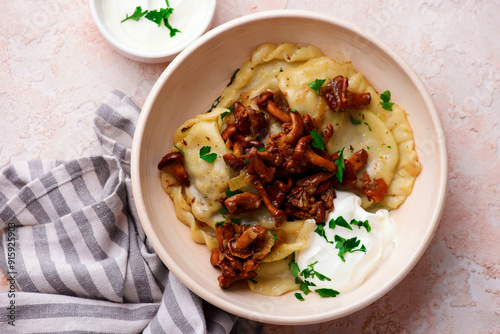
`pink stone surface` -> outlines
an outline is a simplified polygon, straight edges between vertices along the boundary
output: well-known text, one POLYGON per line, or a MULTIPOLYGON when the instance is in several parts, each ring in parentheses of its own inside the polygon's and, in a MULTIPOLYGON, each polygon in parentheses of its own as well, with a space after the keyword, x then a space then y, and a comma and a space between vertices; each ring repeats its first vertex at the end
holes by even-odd
MULTIPOLYGON (((340 17, 358 25, 380 38, 395 50, 414 68, 432 95, 445 129, 450 165, 449 191, 443 216, 438 229, 428 249, 410 274, 388 294, 364 309, 338 320, 316 325, 292 327, 265 325, 264 333, 500 333, 500 51, 498 13, 500 5, 493 1, 438 0, 430 1, 366 0, 353 2, 306 0, 218 0, 214 26, 253 12, 286 8, 318 11, 340 17)), ((34 159, 55 159, 66 160, 85 155, 102 153, 92 126, 92 116, 98 104, 113 89, 121 90, 141 106, 152 86, 167 64, 144 64, 128 60, 114 51, 106 42, 93 23, 87 1, 70 1, 35 0, 27 2, 2 1, 2 18, 0 24, 0 104, 2 109, 0 127, 0 168, 12 162, 34 159)), ((5 291, 7 286, 4 277, 0 282, 0 291, 5 291)))

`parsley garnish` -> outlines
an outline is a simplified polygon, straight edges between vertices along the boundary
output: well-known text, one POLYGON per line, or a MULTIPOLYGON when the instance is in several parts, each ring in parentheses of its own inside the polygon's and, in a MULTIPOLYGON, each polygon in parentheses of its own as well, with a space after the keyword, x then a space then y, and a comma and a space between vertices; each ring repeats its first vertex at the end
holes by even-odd
POLYGON ((229 219, 231 220, 231 222, 237 225, 240 225, 241 224, 241 220, 239 219, 233 218, 229 219))
POLYGON ((308 86, 309 87, 314 90, 319 94, 319 91, 321 87, 326 80, 327 79, 317 79, 314 81, 309 83, 308 86))
MULTIPOLYGON (((312 278, 317 277, 319 280, 324 281, 331 281, 331 279, 316 271, 315 272, 314 266, 318 261, 315 262, 310 264, 309 263, 308 267, 300 272, 300 275, 306 279, 310 277, 312 278)), ((315 283, 308 282, 309 286, 310 285, 315 283)))
POLYGON ((221 114, 221 120, 222 120, 227 116, 231 114, 231 111, 226 111, 222 113, 221 114))
POLYGON ((217 154, 215 153, 210 153, 211 149, 211 147, 209 146, 204 146, 200 149, 199 154, 200 158, 210 163, 212 163, 216 160, 217 156, 217 154))
POLYGON ((373 131, 372 130, 370 126, 367 122, 364 122, 364 124, 368 126, 369 130, 369 131, 373 131))
MULTIPOLYGON (((329 223, 329 228, 333 229, 334 228, 337 226, 339 226, 352 230, 352 228, 342 216, 340 216, 335 219, 331 219, 329 223)), ((352 224, 352 221, 351 222, 352 224)))
POLYGON ((318 224, 317 227, 314 232, 315 232, 326 239, 327 239, 325 233, 324 228, 324 224, 318 224))
POLYGON ((165 26, 169 29, 170 33, 169 32, 170 37, 174 37, 177 33, 181 33, 181 31, 176 28, 173 28, 169 23, 167 19, 168 18, 164 18, 164 22, 165 26))
POLYGON ((255 284, 259 283, 257 282, 259 281, 254 280, 256 279, 250 278, 249 277, 249 281, 255 284))
POLYGON ((292 276, 295 278, 297 278, 298 274, 299 274, 300 270, 297 263, 295 261, 291 260, 288 264, 288 266, 292 273, 292 276))
POLYGON ((306 295, 308 295, 310 291, 309 286, 316 286, 316 284, 312 282, 305 280, 302 282, 300 279, 296 278, 295 281, 297 284, 301 284, 299 285, 299 289, 306 295))
POLYGON ((322 297, 336 297, 338 294, 339 296, 339 291, 334 290, 332 289, 322 288, 320 289, 315 289, 315 292, 319 294, 322 297))
POLYGON ((228 218, 227 214, 229 213, 228 209, 224 207, 225 208, 221 208, 219 211, 223 218, 228 219, 228 218))
POLYGON ((221 227, 227 223, 226 221, 219 221, 215 223, 216 226, 221 227))
POLYGON ((181 31, 173 27, 169 24, 168 19, 173 12, 174 9, 170 7, 168 0, 166 1, 167 8, 161 8, 157 10, 151 10, 153 11, 146 10, 143 12, 140 6, 136 7, 134 13, 130 16, 127 14, 125 19, 120 22, 122 23, 130 19, 137 21, 143 17, 155 23, 160 27, 162 20, 165 26, 169 29, 170 33, 170 37, 174 37, 176 34, 181 32, 181 31))
POLYGON ((239 67, 232 75, 228 84, 227 85, 228 88, 233 82, 239 70, 239 67))
POLYGON ((303 301, 305 300, 301 294, 297 292, 297 293, 294 294, 294 295, 298 300, 303 301))
POLYGON ((242 193, 242 191, 240 190, 236 190, 232 191, 229 189, 227 189, 225 193, 226 193, 226 195, 228 198, 234 196, 234 195, 242 193))
POLYGON ((391 146, 388 145, 387 147, 390 149, 391 149, 391 146))
MULTIPOLYGON (((295 283, 300 284, 299 289, 306 295, 308 295, 310 291, 309 287, 316 286, 316 284, 306 279, 307 278, 312 277, 310 278, 316 277, 322 281, 331 281, 331 279, 325 276, 314 270, 314 266, 318 261, 308 265, 308 267, 301 272, 299 268, 297 263, 292 259, 288 264, 290 271, 291 269, 292 274, 295 279, 295 283), (304 277, 303 281, 298 277, 299 273, 303 277, 304 277)), ((338 291, 331 289, 320 288, 322 289, 315 289, 314 291, 318 293, 322 297, 336 297, 339 293, 338 291)), ((304 299, 301 293, 298 292, 294 294, 297 299, 303 301, 304 299)))
POLYGON ((362 244, 360 248, 356 248, 360 245, 360 240, 359 240, 355 237, 349 239, 345 239, 339 236, 340 235, 335 235, 334 239, 336 243, 336 244, 335 248, 339 249, 339 254, 338 254, 342 261, 345 262, 344 254, 347 253, 352 253, 357 251, 361 251, 365 253, 366 255, 366 249, 364 245, 363 246, 362 244))
POLYGON ((339 182, 342 182, 343 178, 343 173, 345 166, 344 158, 343 156, 343 152, 344 148, 340 149, 342 150, 336 152, 340 154, 338 158, 336 159, 334 163, 336 164, 338 168, 337 169, 336 176, 339 182))
POLYGON ((137 6, 133 14, 130 16, 127 14, 125 19, 120 22, 122 23, 130 19, 133 20, 137 21, 149 12, 146 9, 143 13, 142 11, 142 7, 141 6, 137 6))
POLYGON ((275 234, 273 234, 273 237, 274 241, 277 241, 278 239, 277 235, 275 234))
POLYGON ((385 90, 380 96, 382 102, 380 102, 380 104, 384 110, 392 111, 392 106, 395 104, 390 102, 391 94, 389 90, 385 90))
POLYGON ((226 111, 222 113, 221 114, 221 120, 222 120, 227 116, 229 116, 233 111, 233 107, 231 104, 227 109, 230 111, 226 111))
POLYGON ((291 110, 289 111, 295 113, 299 112, 295 109, 293 109, 291 110))
POLYGON ((174 144, 174 148, 176 148, 182 156, 184 156, 184 152, 179 148, 175 145, 174 144))
POLYGON ((323 150, 325 149, 324 144, 323 138, 322 137, 316 130, 312 130, 311 132, 312 140, 313 141, 311 145, 312 146, 318 148, 318 149, 323 150))
POLYGON ((265 151, 266 147, 265 149, 265 145, 264 147, 258 148, 257 149, 258 152, 262 152, 265 151))
POLYGON ((358 125, 362 124, 362 121, 356 119, 351 116, 353 115, 350 115, 350 119, 352 124, 354 125, 358 125))
POLYGON ((155 23, 159 26, 160 26, 162 21, 164 17, 168 18, 171 14, 173 12, 173 8, 161 8, 158 10, 154 10, 150 11, 146 14, 145 18, 155 23))
POLYGON ((366 231, 369 233, 371 231, 371 227, 368 220, 363 221, 359 221, 354 219, 352 219, 350 223, 352 225, 358 226, 358 228, 365 227, 366 231))

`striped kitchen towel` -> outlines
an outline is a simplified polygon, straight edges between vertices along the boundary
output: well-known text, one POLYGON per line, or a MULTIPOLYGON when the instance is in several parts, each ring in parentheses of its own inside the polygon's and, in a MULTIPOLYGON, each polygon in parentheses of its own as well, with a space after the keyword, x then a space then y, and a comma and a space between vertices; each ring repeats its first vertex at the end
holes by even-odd
POLYGON ((7 292, 0 293, 0 333, 204 333, 261 332, 261 324, 245 321, 218 309, 197 297, 169 272, 155 253, 142 228, 135 209, 131 191, 130 172, 130 150, 135 126, 140 110, 127 96, 114 90, 99 107, 94 116, 94 126, 101 145, 108 155, 84 157, 68 162, 39 160, 13 164, 3 169, 0 175, 0 269, 7 277, 7 292))

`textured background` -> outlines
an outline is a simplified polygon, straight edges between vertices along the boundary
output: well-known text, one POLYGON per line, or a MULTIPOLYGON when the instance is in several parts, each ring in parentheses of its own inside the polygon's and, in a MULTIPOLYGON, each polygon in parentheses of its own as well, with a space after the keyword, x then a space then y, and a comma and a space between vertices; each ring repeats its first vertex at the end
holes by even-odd
MULTIPOLYGON (((449 191, 443 216, 438 229, 428 249, 410 274, 388 294, 368 307, 349 316, 327 323, 293 328, 269 325, 264 328, 267 333, 500 333, 500 51, 498 15, 500 4, 495 1, 453 0, 417 1, 247 0, 218 0, 214 25, 218 25, 237 17, 259 11, 288 8, 313 10, 331 14, 353 22, 379 37, 396 51, 415 69, 432 95, 445 129, 450 165, 449 191)), ((102 153, 92 126, 92 116, 97 106, 112 89, 121 90, 141 106, 155 81, 167 64, 147 65, 126 59, 109 47, 93 23, 87 1, 26 0, 21 2, 1 0, 2 18, 0 22, 0 168, 12 162, 34 159, 53 159, 68 160, 79 156, 102 153)), ((0 290, 7 288, 4 278, 0 283, 0 290)))

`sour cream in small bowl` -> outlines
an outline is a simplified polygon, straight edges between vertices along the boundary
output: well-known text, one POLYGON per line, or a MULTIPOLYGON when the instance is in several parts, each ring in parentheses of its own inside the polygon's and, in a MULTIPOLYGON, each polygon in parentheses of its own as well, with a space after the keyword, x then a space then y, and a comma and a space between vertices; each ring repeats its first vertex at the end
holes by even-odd
POLYGON ((191 43, 206 32, 211 26, 216 4, 216 0, 124 0, 91 0, 89 2, 93 19, 99 30, 113 48, 126 57, 137 61, 149 63, 158 63, 171 61, 176 55, 191 43), (160 26, 151 19, 163 9, 167 9, 171 12, 166 21, 159 18, 160 26), (135 18, 122 21, 131 15, 135 18), (140 6, 140 12, 135 11, 140 6))

